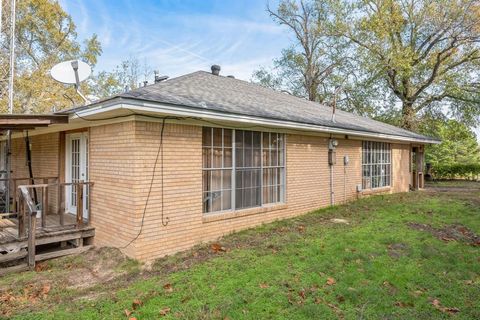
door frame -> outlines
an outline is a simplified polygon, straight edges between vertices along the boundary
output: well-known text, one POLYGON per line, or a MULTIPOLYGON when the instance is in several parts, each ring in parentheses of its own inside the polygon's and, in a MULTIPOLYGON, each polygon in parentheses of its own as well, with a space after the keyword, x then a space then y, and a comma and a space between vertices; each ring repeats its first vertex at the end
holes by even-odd
MULTIPOLYGON (((80 157, 80 166, 79 170, 80 180, 88 181, 89 177, 89 138, 88 131, 81 131, 83 132, 66 133, 65 138, 65 182, 68 183, 72 182, 71 175, 72 158, 71 141, 78 138, 80 141, 79 149, 80 157)), ((65 186, 65 212, 74 215, 76 214, 76 206, 72 206, 72 186, 65 186)), ((83 218, 87 220, 89 207, 88 206, 88 187, 84 185, 83 209, 83 218)))

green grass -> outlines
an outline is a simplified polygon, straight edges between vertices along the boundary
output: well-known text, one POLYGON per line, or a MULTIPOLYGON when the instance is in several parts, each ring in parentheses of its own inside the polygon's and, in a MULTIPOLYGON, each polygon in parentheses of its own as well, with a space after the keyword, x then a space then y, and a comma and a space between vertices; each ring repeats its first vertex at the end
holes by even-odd
MULTIPOLYGON (((468 191, 433 191, 372 197, 342 206, 319 210, 298 218, 273 223, 225 237, 220 242, 228 251, 216 253, 206 244, 190 251, 158 260, 150 271, 141 271, 136 263, 130 260, 121 261, 114 269, 115 278, 83 289, 68 289, 66 284, 75 270, 65 271, 61 264, 68 260, 58 260, 45 271, 37 273, 31 272, 0 279, 0 290, 12 290, 20 295, 24 286, 40 281, 51 281, 52 289, 48 295, 35 303, 10 302, 15 308, 7 315, 19 319, 127 319, 124 310, 132 311, 131 317, 139 319, 159 319, 161 309, 170 308, 164 319, 384 319, 480 319, 480 247, 471 245, 463 241, 444 241, 425 231, 413 229, 406 224, 413 222, 427 224, 438 229, 459 223, 479 235, 480 231, 480 184, 466 183, 468 191), (330 218, 346 218, 350 224, 334 224, 330 218), (458 308, 459 312, 450 315, 445 308, 458 308), (142 304, 133 311, 132 302, 137 299, 142 304), (334 278, 335 284, 327 285, 327 278, 334 278), (435 298, 441 303, 436 307, 431 303, 435 298), (173 290, 165 290, 165 284, 170 284, 173 290), (53 278, 64 279, 56 282, 53 278)), ((76 264, 83 266, 82 258, 77 257, 76 264)))

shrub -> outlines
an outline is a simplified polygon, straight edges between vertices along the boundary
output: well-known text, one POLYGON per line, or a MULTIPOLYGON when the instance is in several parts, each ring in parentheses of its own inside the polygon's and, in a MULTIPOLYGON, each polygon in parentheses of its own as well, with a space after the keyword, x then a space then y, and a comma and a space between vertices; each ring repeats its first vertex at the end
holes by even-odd
POLYGON ((479 179, 480 175, 480 163, 456 163, 452 164, 439 164, 432 167, 432 173, 435 179, 479 179))

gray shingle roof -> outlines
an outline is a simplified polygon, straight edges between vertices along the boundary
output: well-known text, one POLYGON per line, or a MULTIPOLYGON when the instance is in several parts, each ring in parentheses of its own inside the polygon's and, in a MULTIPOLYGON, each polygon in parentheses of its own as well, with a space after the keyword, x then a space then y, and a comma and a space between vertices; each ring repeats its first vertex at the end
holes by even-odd
POLYGON ((223 76, 217 76, 201 70, 162 82, 137 89, 117 96, 118 97, 165 103, 170 104, 220 112, 279 120, 291 121, 303 124, 316 125, 373 133, 378 133, 422 140, 432 140, 432 138, 364 117, 340 110, 336 111, 336 122, 331 122, 332 111, 330 107, 286 94, 248 82, 223 76))

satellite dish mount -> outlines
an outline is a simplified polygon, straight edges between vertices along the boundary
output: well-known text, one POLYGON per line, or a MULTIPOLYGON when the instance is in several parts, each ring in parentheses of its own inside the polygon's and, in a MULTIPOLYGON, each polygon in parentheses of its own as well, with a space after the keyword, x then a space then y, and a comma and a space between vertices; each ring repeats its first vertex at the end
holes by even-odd
POLYGON ((80 91, 80 83, 88 78, 91 73, 91 69, 88 64, 80 60, 72 60, 68 61, 62 62, 53 67, 50 72, 52 77, 56 80, 62 83, 67 84, 73 84, 78 95, 84 100, 86 104, 90 104, 90 100, 85 97, 80 91))

